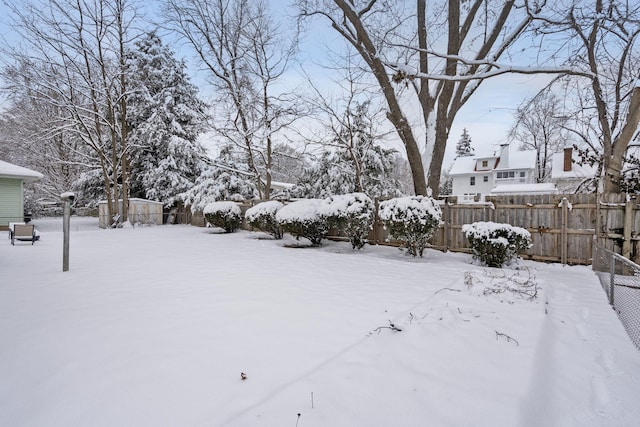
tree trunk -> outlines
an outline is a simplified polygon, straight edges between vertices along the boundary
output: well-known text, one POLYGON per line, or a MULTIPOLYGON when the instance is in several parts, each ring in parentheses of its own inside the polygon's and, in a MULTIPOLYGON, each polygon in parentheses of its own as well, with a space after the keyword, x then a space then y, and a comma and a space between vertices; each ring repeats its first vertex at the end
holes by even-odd
POLYGON ((603 189, 605 193, 618 193, 621 191, 622 169, 626 152, 629 145, 640 123, 640 86, 638 82, 632 93, 627 116, 625 124, 618 136, 615 140, 612 147, 610 157, 605 152, 604 165, 605 169, 604 178, 603 189))

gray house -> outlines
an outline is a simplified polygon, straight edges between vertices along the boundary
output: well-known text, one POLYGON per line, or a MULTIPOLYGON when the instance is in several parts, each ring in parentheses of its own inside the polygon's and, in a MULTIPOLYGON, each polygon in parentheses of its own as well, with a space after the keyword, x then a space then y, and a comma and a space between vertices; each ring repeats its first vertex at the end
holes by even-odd
POLYGON ((21 222, 24 218, 24 183, 29 183, 34 182, 43 178, 42 174, 38 172, 0 160, 0 229, 7 229, 9 222, 21 222))

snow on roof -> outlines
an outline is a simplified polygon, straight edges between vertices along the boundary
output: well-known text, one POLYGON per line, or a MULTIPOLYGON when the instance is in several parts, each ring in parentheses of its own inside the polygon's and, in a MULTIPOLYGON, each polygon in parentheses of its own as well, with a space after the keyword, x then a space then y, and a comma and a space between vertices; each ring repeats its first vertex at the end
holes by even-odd
POLYGON ((473 173, 475 168, 476 162, 478 159, 478 157, 457 157, 454 162, 449 172, 449 175, 455 175, 473 173))
POLYGON ((41 179, 45 176, 40 173, 27 168, 16 165, 0 160, 0 178, 10 178, 21 179, 28 183, 37 181, 41 179))
POLYGON ((552 154, 551 177, 553 179, 577 179, 594 178, 596 171, 596 166, 582 165, 574 162, 579 160, 575 150, 572 153, 572 160, 571 171, 564 171, 564 154, 563 152, 552 154))
MULTIPOLYGON (((496 170, 527 169, 535 169, 536 161, 536 150, 529 150, 525 151, 509 151, 508 162, 500 161, 495 169, 496 170)), ((471 174, 476 172, 476 164, 478 160, 485 160, 498 159, 499 156, 492 156, 457 157, 448 173, 451 175, 471 174)), ((479 173, 487 173, 488 170, 483 170, 481 171, 477 171, 479 173)))
POLYGON ((517 169, 535 169, 536 161, 536 150, 528 150, 526 151, 510 151, 509 154, 508 164, 505 164, 502 160, 498 165, 496 170, 517 169))
POLYGON ((490 194, 494 195, 515 194, 513 195, 524 194, 556 194, 558 191, 554 183, 526 183, 521 184, 510 184, 498 185, 491 190, 490 194))

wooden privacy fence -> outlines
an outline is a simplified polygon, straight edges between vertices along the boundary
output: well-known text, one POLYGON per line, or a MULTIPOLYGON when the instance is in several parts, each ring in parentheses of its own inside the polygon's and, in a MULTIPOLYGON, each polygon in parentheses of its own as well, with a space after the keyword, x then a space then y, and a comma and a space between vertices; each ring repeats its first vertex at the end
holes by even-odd
MULTIPOLYGON (((529 231, 532 237, 532 247, 523 254, 523 258, 541 261, 577 264, 591 264, 593 239, 597 223, 596 195, 588 194, 579 195, 560 195, 502 196, 488 197, 485 203, 462 204, 456 203, 455 198, 444 198, 441 205, 442 213, 442 224, 430 242, 434 248, 446 251, 470 252, 467 239, 462 232, 462 225, 482 221, 489 221, 521 227, 529 231)), ((376 243, 384 243, 388 238, 388 233, 377 218, 370 237, 376 243)))
MULTIPOLYGON (((487 197, 486 203, 458 204, 455 197, 442 198, 442 221, 439 229, 430 241, 433 247, 445 251, 470 252, 467 239, 462 232, 462 225, 480 221, 489 221, 521 227, 529 231, 532 237, 532 247, 523 254, 523 258, 541 261, 588 265, 592 264, 594 239, 598 245, 640 264, 640 237, 637 232, 640 228, 640 206, 634 196, 622 194, 569 194, 565 195, 520 195, 487 197)), ((376 214, 373 228, 369 235, 369 243, 398 245, 403 243, 390 240, 388 232, 376 214)), ((202 214, 195 214, 190 219, 192 225, 204 225, 202 214)), ((243 211, 260 201, 250 201, 242 205, 243 211)), ((331 233, 332 237, 342 237, 337 233, 331 233)))

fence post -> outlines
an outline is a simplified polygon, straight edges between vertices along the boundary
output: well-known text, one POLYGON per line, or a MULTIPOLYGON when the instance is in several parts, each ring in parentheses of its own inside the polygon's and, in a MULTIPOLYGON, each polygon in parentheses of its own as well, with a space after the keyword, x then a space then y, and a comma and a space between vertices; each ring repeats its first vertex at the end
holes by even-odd
POLYGON ((614 297, 615 275, 615 256, 611 256, 610 261, 610 284, 609 297, 609 301, 612 306, 614 306, 614 297))
POLYGON ((448 252, 449 244, 449 240, 451 227, 450 226, 451 222, 450 213, 449 201, 448 197, 444 197, 444 205, 443 214, 444 218, 443 241, 444 253, 448 252))
POLYGON ((624 222, 623 236, 624 238, 622 246, 622 256, 627 259, 631 259, 631 240, 632 230, 633 208, 633 203, 631 200, 627 200, 625 205, 624 222))
POLYGON ((561 204, 561 210, 562 208, 561 217, 561 264, 567 264, 568 240, 567 232, 568 214, 568 207, 569 203, 567 198, 563 197, 561 204))

